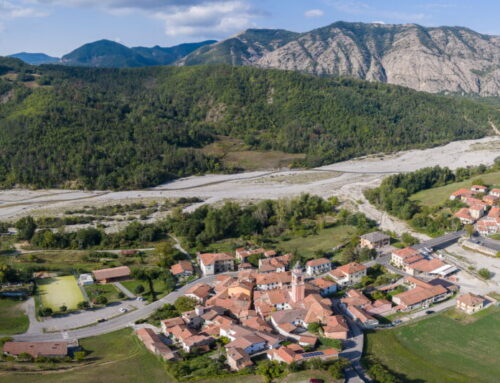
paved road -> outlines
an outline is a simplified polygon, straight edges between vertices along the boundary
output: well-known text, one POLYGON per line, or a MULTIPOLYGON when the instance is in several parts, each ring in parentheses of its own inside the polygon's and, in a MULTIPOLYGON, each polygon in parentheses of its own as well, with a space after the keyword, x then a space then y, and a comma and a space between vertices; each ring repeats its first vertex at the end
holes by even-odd
MULTIPOLYGON (((52 333, 43 333, 43 326, 37 325, 31 326, 27 333, 14 336, 14 339, 20 341, 50 341, 66 339, 79 339, 108 333, 128 327, 133 326, 134 322, 140 319, 146 319, 155 311, 162 306, 167 303, 173 304, 177 298, 181 296, 193 285, 197 283, 211 283, 215 280, 215 276, 207 276, 199 279, 190 283, 171 293, 157 301, 136 310, 107 321, 79 329, 71 331, 52 333)), ((225 274, 232 275, 237 275, 235 272, 225 274)))
POLYGON ((350 329, 350 336, 348 340, 344 342, 344 348, 340 355, 340 356, 349 360, 351 364, 349 368, 345 370, 345 383, 357 383, 372 382, 370 378, 366 374, 360 362, 363 351, 364 343, 364 335, 362 330, 350 317, 341 306, 339 300, 335 299, 333 303, 335 311, 343 314, 347 321, 350 329))

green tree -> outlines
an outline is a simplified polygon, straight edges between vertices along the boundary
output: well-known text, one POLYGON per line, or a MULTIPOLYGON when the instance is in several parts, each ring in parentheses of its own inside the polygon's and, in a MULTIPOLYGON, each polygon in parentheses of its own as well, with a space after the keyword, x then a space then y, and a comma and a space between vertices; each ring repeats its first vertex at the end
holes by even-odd
POLYGON ((141 284, 140 284, 135 287, 134 292, 136 294, 142 294, 145 290, 144 286, 141 284))
POLYGON ((478 272, 479 276, 484 279, 487 280, 491 278, 492 277, 492 273, 489 270, 485 268, 481 268, 478 272))
POLYGON ((31 240, 36 230, 37 226, 32 216, 28 216, 22 218, 15 223, 15 226, 17 230, 17 235, 18 239, 23 240, 31 240))
POLYGON ((192 311, 198 303, 194 298, 191 298, 186 296, 182 296, 178 298, 177 298, 174 304, 175 307, 179 312, 184 313, 182 312, 192 311))
POLYGON ((95 303, 99 305, 105 305, 109 302, 108 301, 107 297, 103 295, 100 295, 95 298, 95 303))

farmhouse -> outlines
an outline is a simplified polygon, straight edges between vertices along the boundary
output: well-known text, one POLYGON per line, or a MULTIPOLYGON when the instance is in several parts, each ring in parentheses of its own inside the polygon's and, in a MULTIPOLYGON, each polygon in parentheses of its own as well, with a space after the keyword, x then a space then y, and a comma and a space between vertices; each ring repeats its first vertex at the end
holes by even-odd
POLYGON ((64 341, 59 341, 55 342, 6 342, 3 347, 3 353, 6 355, 18 356, 21 354, 29 354, 32 358, 43 357, 65 357, 68 353, 68 343, 64 341))
POLYGON ((390 236, 387 235, 381 232, 373 232, 371 233, 365 234, 360 237, 360 247, 364 248, 375 249, 379 249, 390 244, 390 236))
POLYGON ((306 263, 306 270, 307 274, 311 275, 322 274, 330 271, 332 267, 332 265, 331 261, 325 258, 321 258, 317 259, 311 260, 306 263))
POLYGON ((353 262, 348 264, 341 266, 330 272, 329 275, 341 286, 350 286, 355 284, 361 282, 362 278, 367 275, 367 267, 363 265, 356 262, 353 262))
POLYGON ((484 308, 486 303, 486 299, 480 296, 471 293, 467 293, 462 295, 457 298, 456 303, 456 308, 467 313, 468 314, 472 314, 479 311, 484 308))
POLYGON ((411 289, 402 293, 395 295, 392 299, 395 304, 400 306, 397 308, 403 311, 407 311, 423 307, 428 307, 429 305, 443 300, 450 296, 456 285, 450 284, 449 289, 444 282, 442 284, 440 279, 436 279, 428 283, 416 278, 406 276, 405 281, 411 288, 411 289))
POLYGON ((243 349, 236 347, 232 347, 230 348, 226 348, 226 354, 227 362, 231 369, 235 371, 238 371, 253 365, 249 355, 243 349))
POLYGON ((204 254, 199 254, 198 257, 200 266, 204 276, 212 275, 223 272, 232 271, 234 268, 234 259, 230 254, 226 253, 208 253, 204 254))
POLYGON ((212 287, 206 284, 202 283, 198 283, 193 286, 187 290, 186 295, 185 293, 186 296, 194 299, 200 303, 204 303, 208 298, 212 289, 212 287))
POLYGON ((128 266, 122 266, 92 271, 95 280, 100 283, 103 284, 122 281, 125 280, 130 279, 131 272, 128 266))
POLYGON ((489 189, 485 186, 481 185, 474 185, 471 187, 471 191, 479 193, 486 193, 488 190, 489 189))
POLYGON ((471 214, 468 208, 461 208, 459 211, 454 214, 454 216, 460 220, 462 224, 473 224, 475 221, 475 219, 471 214))
POLYGON ((172 351, 166 344, 162 342, 160 338, 152 329, 148 328, 141 328, 136 331, 136 334, 141 341, 149 351, 155 354, 160 356, 163 360, 171 360, 175 359, 175 355, 172 351))
POLYGON ((191 262, 187 261, 181 261, 178 263, 173 265, 170 270, 173 275, 177 277, 184 277, 193 275, 194 270, 192 265, 191 262))
POLYGON ((396 250, 392 252, 391 257, 391 262, 395 267, 402 268, 406 265, 419 260, 423 259, 423 258, 418 251, 409 247, 404 248, 396 250))

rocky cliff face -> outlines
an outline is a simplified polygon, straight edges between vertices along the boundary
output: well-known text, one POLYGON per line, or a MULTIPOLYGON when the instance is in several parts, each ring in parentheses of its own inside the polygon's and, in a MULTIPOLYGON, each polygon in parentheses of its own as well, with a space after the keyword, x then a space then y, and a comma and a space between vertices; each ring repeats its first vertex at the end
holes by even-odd
POLYGON ((338 22, 323 28, 300 34, 284 31, 262 30, 250 30, 216 44, 205 47, 186 56, 178 65, 186 65, 212 63, 227 63, 235 65, 248 65, 265 68, 272 68, 301 71, 318 75, 331 75, 350 76, 373 81, 386 82, 432 93, 446 92, 471 93, 483 96, 500 96, 500 36, 482 35, 466 28, 452 27, 426 28, 415 24, 403 25, 387 25, 338 22))

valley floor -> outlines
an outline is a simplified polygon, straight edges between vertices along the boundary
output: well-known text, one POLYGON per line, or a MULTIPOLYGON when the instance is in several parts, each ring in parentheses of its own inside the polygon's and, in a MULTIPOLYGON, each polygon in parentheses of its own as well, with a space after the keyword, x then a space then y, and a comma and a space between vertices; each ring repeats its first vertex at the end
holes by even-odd
MULTIPOLYGON (((345 200, 350 200, 366 215, 381 222, 383 228, 399 232, 407 230, 405 223, 389 219, 366 204, 361 191, 366 188, 377 186, 383 178, 393 173, 413 171, 420 168, 434 166, 447 166, 453 168, 492 163, 499 154, 500 137, 489 137, 479 140, 457 141, 444 146, 422 150, 412 150, 389 155, 371 156, 334 164, 311 170, 295 171, 262 171, 225 175, 215 175, 195 176, 182 179, 150 189, 118 192, 100 191, 44 190, 31 190, 15 189, 0 191, 0 220, 13 220, 29 214, 38 215, 52 215, 60 213, 62 210, 80 208, 86 205, 100 206, 108 204, 129 203, 136 201, 151 201, 165 198, 198 197, 205 199, 205 203, 216 203, 227 199, 240 200, 251 200, 272 199, 295 196, 301 193, 312 193, 325 197, 338 196, 345 200)), ((200 204, 194 204, 187 209, 195 209, 200 204)))

